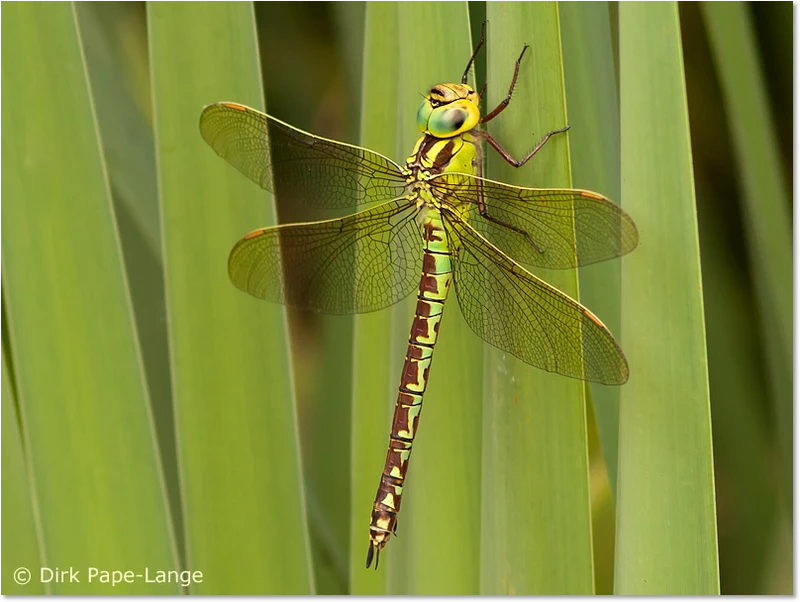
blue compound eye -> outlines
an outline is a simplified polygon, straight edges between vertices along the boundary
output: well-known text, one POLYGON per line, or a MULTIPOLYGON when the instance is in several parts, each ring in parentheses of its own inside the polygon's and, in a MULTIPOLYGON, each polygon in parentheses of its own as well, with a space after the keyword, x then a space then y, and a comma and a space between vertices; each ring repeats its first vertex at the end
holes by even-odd
POLYGON ((420 131, 427 132, 429 119, 434 109, 430 100, 426 98, 421 103, 417 112, 417 126, 420 131))
POLYGON ((474 128, 478 123, 480 115, 478 108, 475 104, 465 100, 460 100, 432 110, 432 114, 428 118, 427 126, 429 132, 436 137, 449 137, 454 136, 474 128))

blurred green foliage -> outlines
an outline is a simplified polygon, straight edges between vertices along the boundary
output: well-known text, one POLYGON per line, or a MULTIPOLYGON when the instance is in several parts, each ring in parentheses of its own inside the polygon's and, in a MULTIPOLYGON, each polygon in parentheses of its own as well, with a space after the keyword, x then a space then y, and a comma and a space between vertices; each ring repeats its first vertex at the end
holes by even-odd
MULTIPOLYGON (((764 199, 744 198, 759 186, 745 182, 735 134, 754 127, 748 115, 733 111, 710 31, 709 19, 731 17, 724 10, 714 15, 695 3, 679 4, 700 236, 713 433, 721 592, 729 594, 792 593, 792 375, 772 369, 776 362, 791 366, 793 358, 778 349, 764 325, 775 308, 763 300, 762 266, 774 262, 791 266, 791 256, 770 257, 746 234, 764 199)), ((77 19, 108 173, 137 330, 176 541, 183 542, 184 525, 172 403, 171 373, 158 202, 147 14, 144 3, 77 3, 77 19)), ((350 426, 352 319, 329 320, 307 312, 290 312, 294 377, 314 576, 318 593, 350 592, 350 516, 363 516, 365 535, 367 511, 351 513, 350 426)), ((360 137, 365 4, 356 2, 320 3, 262 2, 254 6, 267 109, 271 114, 310 132, 357 144, 360 137)), ((775 141, 777 180, 769 190, 792 190, 792 30, 793 12, 790 3, 756 3, 727 7, 740 12, 753 49, 768 121, 765 139, 775 141)), ((17 390, 19 341, 14 341, 16 314, 7 308, 9 280, 4 272, 3 337, 4 377, 3 395, 4 471, 3 593, 17 593, 9 574, 21 563, 12 540, 27 541, 25 559, 32 554, 37 527, 27 527, 31 517, 17 509, 29 491, 21 491, 21 474, 30 467, 17 390), (19 520, 22 527, 11 531, 8 522, 19 520)), ((611 593, 613 574, 614 503, 606 466, 594 423, 590 425, 589 453, 597 593, 611 593)), ((19 224, 3 224, 3 269, 17 249, 8 246, 9 232, 19 224)), ((15 117, 14 90, 7 86, 2 123, 15 117)), ((474 36, 485 10, 484 3, 469 2, 474 36)), ((280 221, 308 219, 277 200, 280 221)), ((768 200, 781 204, 787 220, 792 215, 789 194, 768 200)), ((3 53, 4 84, 7 65, 18 60, 12 48, 3 53)), ((3 33, 17 26, 4 4, 3 33)), ((612 43, 617 48, 616 8, 611 9, 612 43)), ((490 74, 489 86, 497 86, 507 74, 490 74)), ((485 58, 476 65, 479 87, 485 71, 485 58)), ((9 166, 9 151, 4 141, 3 167, 9 166)), ((435 551, 446 563, 447 545, 435 551)), ((791 233, 792 223, 781 223, 781 230, 791 233)), ((242 99, 207 98, 207 102, 242 99)), ((382 433, 388 424, 372 425, 382 433)), ((190 143, 202 146, 199 134, 190 143)), ((792 290, 788 280, 780 290, 792 290)))

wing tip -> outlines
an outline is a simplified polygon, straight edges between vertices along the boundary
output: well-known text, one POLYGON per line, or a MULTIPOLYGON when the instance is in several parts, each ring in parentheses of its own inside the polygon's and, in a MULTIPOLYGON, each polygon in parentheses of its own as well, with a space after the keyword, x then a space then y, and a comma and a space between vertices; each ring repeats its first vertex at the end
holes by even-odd
POLYGON ((201 134, 207 142, 211 143, 206 136, 206 131, 205 126, 208 125, 207 120, 210 115, 220 110, 230 109, 242 112, 250 112, 256 110, 237 102, 227 101, 218 101, 204 106, 200 114, 199 123, 201 134))
POLYGON ((619 372, 615 374, 615 378, 607 378, 603 381, 596 381, 601 384, 611 386, 621 386, 627 383, 630 375, 627 360, 623 355, 621 355, 622 361, 619 372))

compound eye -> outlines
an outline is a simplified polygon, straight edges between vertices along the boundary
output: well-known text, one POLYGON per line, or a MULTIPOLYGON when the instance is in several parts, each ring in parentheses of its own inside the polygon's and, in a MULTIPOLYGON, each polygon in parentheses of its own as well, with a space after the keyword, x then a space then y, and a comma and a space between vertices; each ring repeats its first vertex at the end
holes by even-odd
POLYGON ((422 132, 426 132, 428 128, 428 122, 433 110, 430 102, 427 98, 422 100, 417 113, 417 123, 418 129, 422 132))
POLYGON ((476 105, 466 100, 458 100, 432 110, 427 122, 429 132, 436 137, 451 137, 474 128, 478 123, 480 116, 479 111, 476 105))
POLYGON ((436 136, 448 136, 455 135, 460 129, 466 120, 468 116, 467 112, 460 108, 444 108, 433 113, 428 125, 431 132, 436 136))

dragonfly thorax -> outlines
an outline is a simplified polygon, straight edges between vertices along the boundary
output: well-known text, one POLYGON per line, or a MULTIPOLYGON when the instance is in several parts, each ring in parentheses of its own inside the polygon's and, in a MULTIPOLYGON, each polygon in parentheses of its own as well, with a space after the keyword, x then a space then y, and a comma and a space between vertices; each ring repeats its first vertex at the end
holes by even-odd
POLYGON ((420 184, 444 172, 453 172, 475 174, 479 160, 477 141, 471 132, 466 132, 447 138, 439 138, 429 134, 423 134, 418 140, 411 155, 406 160, 406 170, 411 175, 406 177, 411 190, 415 191, 420 188, 420 184))
POLYGON ((480 96, 472 87, 466 84, 440 84, 432 88, 419 107, 417 114, 417 125, 420 131, 438 138, 450 138, 468 131, 476 127, 480 120, 480 112, 479 108, 480 96))

